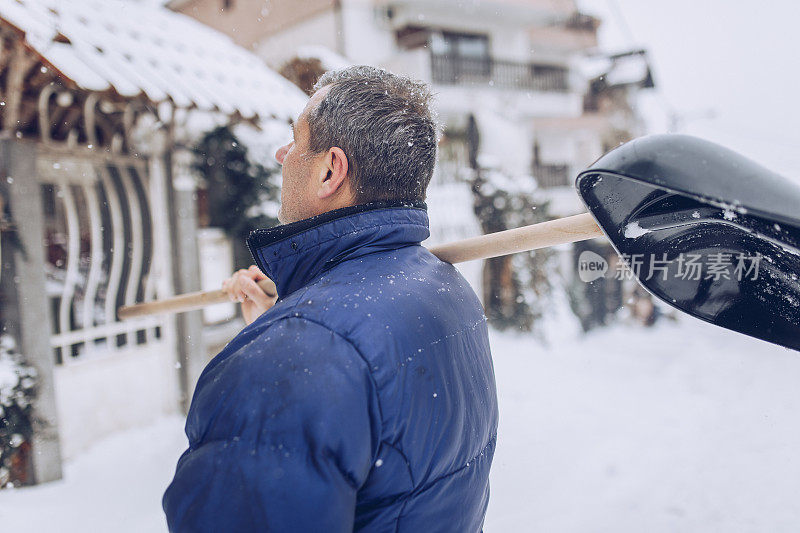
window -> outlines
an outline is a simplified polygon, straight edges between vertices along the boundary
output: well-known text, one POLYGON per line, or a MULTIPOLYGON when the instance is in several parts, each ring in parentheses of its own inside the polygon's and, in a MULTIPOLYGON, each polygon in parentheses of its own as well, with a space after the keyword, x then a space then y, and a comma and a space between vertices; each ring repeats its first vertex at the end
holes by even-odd
POLYGON ((450 32, 434 32, 431 37, 431 50, 433 54, 447 56, 453 58, 461 58, 482 61, 488 61, 489 57, 488 42, 488 37, 485 35, 465 34, 450 32))
POLYGON ((491 61, 489 55, 488 37, 484 35, 455 33, 451 32, 433 32, 431 36, 430 44, 435 82, 450 83, 485 80, 491 73, 491 61))

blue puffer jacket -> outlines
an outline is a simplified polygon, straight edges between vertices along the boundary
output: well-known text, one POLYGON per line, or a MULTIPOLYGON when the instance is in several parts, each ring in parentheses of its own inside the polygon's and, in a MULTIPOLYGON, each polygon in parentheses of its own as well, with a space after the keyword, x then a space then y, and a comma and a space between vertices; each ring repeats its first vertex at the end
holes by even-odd
POLYGON ((429 235, 425 205, 369 204, 326 213, 315 218, 254 233, 248 242, 259 267, 276 283, 280 297, 276 305, 247 327, 205 368, 196 387, 186 425, 189 447, 179 460, 175 476, 162 501, 171 532, 281 531, 472 532, 481 530, 489 495, 489 472, 495 446, 498 413, 493 370, 484 315, 476 295, 452 265, 442 262, 418 244, 429 235))

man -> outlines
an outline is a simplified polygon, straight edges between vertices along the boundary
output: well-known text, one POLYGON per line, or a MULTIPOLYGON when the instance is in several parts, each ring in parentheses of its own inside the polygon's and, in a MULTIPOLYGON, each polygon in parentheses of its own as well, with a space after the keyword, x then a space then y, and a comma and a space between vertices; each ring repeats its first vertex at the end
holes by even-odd
POLYGON ((437 135, 429 107, 430 95, 426 86, 372 67, 354 67, 325 74, 293 128, 294 140, 277 151, 276 158, 284 166, 279 227, 254 232, 247 241, 258 266, 240 272, 225 284, 227 292, 242 301, 247 326, 205 369, 196 386, 186 425, 189 447, 179 460, 175 475, 163 498, 163 505, 171 531, 480 531, 489 497, 488 476, 496 439, 497 403, 485 318, 477 297, 453 266, 440 261, 419 244, 430 234, 423 198, 434 168, 437 135), (265 274, 275 282, 279 296, 275 305, 254 283, 265 274))

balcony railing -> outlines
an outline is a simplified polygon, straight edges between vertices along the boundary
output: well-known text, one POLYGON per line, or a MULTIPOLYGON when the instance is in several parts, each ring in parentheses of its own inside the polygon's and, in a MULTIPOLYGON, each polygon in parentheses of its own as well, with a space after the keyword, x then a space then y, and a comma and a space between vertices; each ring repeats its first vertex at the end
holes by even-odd
POLYGON ((567 70, 563 68, 541 65, 497 60, 490 58, 471 58, 431 54, 432 80, 436 84, 465 86, 484 85, 489 84, 495 87, 525 90, 552 92, 568 92, 567 70))
POLYGON ((532 167, 532 172, 540 188, 545 188, 564 187, 570 185, 569 176, 569 167, 565 164, 539 164, 532 167))

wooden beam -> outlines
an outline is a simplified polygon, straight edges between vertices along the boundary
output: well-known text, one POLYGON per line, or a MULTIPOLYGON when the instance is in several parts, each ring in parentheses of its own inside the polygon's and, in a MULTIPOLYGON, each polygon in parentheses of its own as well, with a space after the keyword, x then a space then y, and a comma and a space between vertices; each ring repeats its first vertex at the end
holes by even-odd
POLYGON ((23 99, 20 105, 17 122, 17 130, 23 130, 29 125, 32 120, 35 120, 38 113, 38 106, 36 102, 29 99, 23 99))
POLYGON ((75 123, 79 120, 83 112, 81 104, 73 104, 61 118, 60 122, 56 123, 51 123, 52 127, 51 132, 51 138, 55 140, 65 140, 71 130, 75 127, 75 123))
POLYGON ((46 69, 43 73, 42 71, 43 65, 37 63, 27 72, 26 76, 25 87, 30 89, 35 88, 39 88, 53 81, 54 75, 50 69, 46 69))
POLYGON ((61 124, 67 113, 71 107, 63 107, 57 106, 50 118, 51 132, 57 130, 59 124, 61 124))
POLYGON ((110 147, 114 132, 118 129, 122 130, 121 125, 119 128, 115 127, 112 115, 103 114, 98 108, 95 117, 95 127, 100 133, 98 139, 101 145, 110 147))
POLYGON ((5 94, 5 103, 3 117, 2 131, 0 135, 7 138, 12 137, 17 130, 19 123, 22 99, 24 88, 24 78, 33 60, 26 55, 26 51, 20 40, 15 42, 11 52, 12 55, 9 70, 5 94))
POLYGON ((7 41, 4 37, 0 36, 0 73, 5 70, 8 65, 10 61, 11 53, 11 49, 8 45, 7 41))

